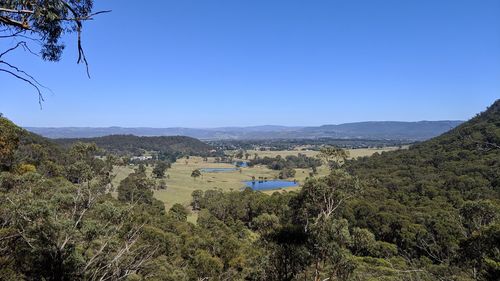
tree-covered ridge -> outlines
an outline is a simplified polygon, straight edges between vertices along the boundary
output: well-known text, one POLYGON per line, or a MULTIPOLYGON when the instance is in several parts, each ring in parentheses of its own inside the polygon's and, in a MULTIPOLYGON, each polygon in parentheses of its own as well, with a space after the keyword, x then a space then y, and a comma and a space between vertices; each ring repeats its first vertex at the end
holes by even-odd
POLYGON ((58 165, 64 162, 65 156, 61 147, 50 140, 30 132, 19 127, 6 118, 0 117, 0 170, 11 168, 24 168, 29 167, 26 165, 36 166, 41 173, 57 175, 59 172, 53 169, 58 165))
MULTIPOLYGON (((398 189, 396 191, 403 189, 431 198, 448 193, 458 192, 460 196, 467 200, 486 198, 499 198, 500 172, 500 100, 498 100, 486 111, 467 122, 440 136, 425 142, 410 147, 410 149, 384 153, 351 161, 347 165, 347 169, 362 177, 374 179, 381 183, 377 186, 390 190, 398 189), (427 185, 431 183, 435 186, 427 185)), ((398 196, 392 192, 392 196, 398 196)))
POLYGON ((500 100, 476 117, 441 136, 413 146, 407 150, 384 153, 348 162, 345 169, 369 182, 363 196, 349 203, 349 215, 356 226, 369 229, 379 239, 398 245, 399 251, 414 259, 426 260, 435 267, 448 270, 453 267, 467 267, 478 280, 495 280, 493 276, 500 276, 500 226, 498 221, 500 209, 500 100))
POLYGON ((213 148, 209 145, 197 139, 184 136, 172 136, 150 137, 142 137, 131 135, 111 135, 109 136, 92 138, 70 139, 55 139, 54 141, 63 145, 70 145, 77 142, 94 143, 101 148, 113 153, 124 154, 124 153, 139 154, 144 151, 149 151, 168 152, 172 153, 176 152, 188 155, 208 155, 213 148))

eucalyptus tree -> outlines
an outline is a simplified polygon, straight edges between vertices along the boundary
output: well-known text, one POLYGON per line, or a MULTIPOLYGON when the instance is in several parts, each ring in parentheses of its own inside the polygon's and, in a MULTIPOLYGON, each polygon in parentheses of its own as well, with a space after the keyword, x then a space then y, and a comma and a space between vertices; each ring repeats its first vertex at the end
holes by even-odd
POLYGON ((346 161, 349 156, 349 152, 348 151, 341 148, 329 146, 325 146, 320 148, 320 152, 317 156, 325 162, 325 164, 329 165, 331 169, 338 168, 340 164, 346 161))
POLYGON ((313 272, 314 280, 320 280, 320 278, 329 278, 333 280, 338 277, 342 280, 354 269, 349 266, 353 264, 348 261, 350 254, 347 250, 351 243, 351 238, 348 221, 340 217, 340 211, 348 200, 356 196, 361 190, 362 186, 359 180, 346 172, 340 170, 336 170, 326 177, 309 179, 304 185, 296 198, 293 199, 292 208, 294 211, 294 219, 296 224, 302 226, 303 231, 307 238, 306 244, 313 261, 313 272))
POLYGON ((193 170, 191 174, 191 178, 192 177, 195 179, 201 176, 202 175, 200 170, 198 169, 194 170, 193 170))
POLYGON ((157 178, 162 178, 165 176, 165 172, 169 167, 169 163, 168 163, 164 161, 159 161, 155 166, 152 171, 153 175, 157 178))
POLYGON ((5 50, 0 50, 0 72, 25 82, 34 88, 41 104, 43 100, 42 91, 45 87, 38 82, 35 77, 26 72, 10 60, 7 59, 8 55, 17 50, 22 50, 29 54, 40 56, 42 60, 56 62, 60 60, 66 45, 61 40, 64 34, 75 34, 78 54, 77 63, 83 63, 86 67, 88 77, 90 77, 87 58, 83 46, 82 34, 85 22, 93 19, 96 15, 108 12, 102 11, 93 12, 94 0, 7 0, 0 2, 0 41, 8 46, 5 50))

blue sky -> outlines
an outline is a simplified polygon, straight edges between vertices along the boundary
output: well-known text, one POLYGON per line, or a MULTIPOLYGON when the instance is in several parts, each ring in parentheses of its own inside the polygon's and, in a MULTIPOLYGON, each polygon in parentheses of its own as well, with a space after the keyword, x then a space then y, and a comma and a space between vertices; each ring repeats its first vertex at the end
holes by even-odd
MULTIPOLYGON (((24 84, 0 73, 0 111, 22 126, 97 126, 204 127, 276 124, 285 125, 314 125, 373 120, 422 120, 467 119, 484 109, 500 96, 500 1, 496 0, 319 0, 315 1, 275 0, 144 1, 96 1, 96 9, 112 9, 112 13, 98 16, 95 20, 86 24, 83 39, 91 69, 91 80, 86 77, 84 67, 76 64, 75 36, 64 37, 67 45, 63 60, 57 63, 42 62, 38 58, 19 52, 9 57, 10 62, 21 66, 54 92, 47 92, 41 111, 33 90, 24 84)), ((4 49, 6 42, 0 42, 0 49, 4 49)))

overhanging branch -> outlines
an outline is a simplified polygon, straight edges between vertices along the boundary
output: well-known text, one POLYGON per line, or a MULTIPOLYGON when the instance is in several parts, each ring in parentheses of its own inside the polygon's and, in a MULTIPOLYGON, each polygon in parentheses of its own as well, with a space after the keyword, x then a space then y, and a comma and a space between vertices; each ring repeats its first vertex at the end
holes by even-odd
POLYGON ((39 103, 40 107, 42 107, 42 103, 44 100, 42 93, 39 86, 35 84, 36 83, 30 80, 17 74, 12 71, 6 69, 0 68, 0 72, 4 72, 13 76, 16 78, 25 82, 32 86, 36 91, 38 94, 39 103))
MULTIPOLYGON (((92 13, 90 9, 77 1, 61 0, 56 0, 48 6, 44 1, 38 2, 27 1, 20 4, 11 4, 1 5, 0 10, 0 39, 11 38, 16 41, 26 39, 33 40, 40 45, 44 59, 52 61, 59 61, 62 51, 62 45, 57 42, 61 35, 52 35, 45 29, 40 27, 40 23, 55 25, 55 30, 62 30, 69 33, 77 32, 77 43, 78 55, 77 64, 81 63, 85 64, 87 76, 90 78, 89 66, 82 44, 82 38, 83 22, 93 19, 97 15, 111 12, 111 10, 105 10, 92 13), (26 36, 28 31, 37 38, 33 38, 26 36), (51 5, 55 7, 51 10, 51 5)), ((35 89, 39 97, 40 106, 44 100, 42 94, 41 88, 49 89, 40 84, 34 77, 16 66, 5 61, 4 56, 21 47, 26 51, 36 55, 35 53, 31 51, 26 42, 22 41, 0 53, 0 72, 6 73, 14 77, 27 83, 35 89)))

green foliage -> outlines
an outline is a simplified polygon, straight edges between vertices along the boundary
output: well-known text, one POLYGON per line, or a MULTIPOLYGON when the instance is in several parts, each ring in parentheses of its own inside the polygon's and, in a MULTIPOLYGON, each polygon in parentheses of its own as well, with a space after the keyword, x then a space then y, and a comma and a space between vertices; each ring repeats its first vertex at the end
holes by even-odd
POLYGON ((9 169, 11 167, 15 150, 16 150, 19 144, 19 128, 6 118, 0 117, 0 171, 9 169))
POLYGON ((488 200, 479 200, 477 201, 468 201, 464 203, 460 209, 460 213, 464 225, 467 229, 469 233, 477 232, 483 227, 489 225, 494 222, 498 221, 500 214, 500 210, 499 206, 494 205, 492 201, 488 200))
POLYGON ((192 201, 191 205, 194 211, 195 210, 200 210, 201 206, 201 200, 203 199, 204 193, 202 190, 194 190, 191 195, 192 197, 192 201))
POLYGON ((299 153, 297 156, 293 155, 289 155, 284 158, 279 155, 273 158, 271 157, 256 158, 248 162, 248 166, 261 165, 266 165, 269 169, 278 170, 282 170, 286 168, 292 169, 299 168, 316 168, 322 165, 319 159, 313 157, 309 157, 303 154, 299 153))
MULTIPOLYGON (((436 270, 435 274, 442 276, 451 274, 464 275, 456 271, 450 273, 449 269, 453 266, 465 266, 460 260, 472 260, 467 270, 481 280, 489 280, 485 277, 489 274, 486 268, 486 258, 481 256, 489 251, 482 249, 474 249, 472 237, 479 239, 478 234, 497 225, 500 202, 500 148, 500 101, 497 101, 485 112, 441 136, 400 151, 378 154, 346 163, 345 169, 367 181, 367 186, 361 198, 349 202, 345 214, 355 226, 367 229, 374 234, 375 238, 398 246, 398 250, 413 259, 428 259, 434 269, 446 267, 449 271, 436 270), (470 253, 461 257, 465 251, 470 253)), ((492 254, 490 260, 498 262, 498 257, 492 254)), ((377 256, 385 256, 380 253, 372 253, 377 256)))
POLYGON ((170 166, 170 164, 164 161, 159 161, 155 166, 152 172, 156 178, 162 178, 165 176, 165 172, 170 166))
POLYGON ((370 230, 354 227, 351 232, 352 242, 351 246, 353 254, 365 256, 373 254, 376 246, 376 240, 374 234, 369 231, 370 230))
POLYGON ((183 206, 180 204, 174 204, 168 212, 168 215, 177 220, 182 221, 186 221, 187 217, 189 213, 187 209, 183 206))
POLYGON ((462 242, 461 247, 462 249, 460 257, 460 262, 471 267, 475 270, 476 277, 482 280, 497 280, 500 273, 500 224, 497 223, 492 225, 482 227, 479 231, 474 232, 471 236, 462 242))
POLYGON ((294 198, 293 207, 296 213, 295 218, 301 223, 305 224, 314 223, 322 218, 327 219, 337 214, 344 205, 345 201, 360 192, 362 187, 360 182, 357 178, 350 175, 344 171, 339 170, 332 172, 329 176, 322 178, 314 178, 310 179, 304 184, 297 197, 294 198))
POLYGON ((285 168, 281 170, 278 176, 281 179, 293 178, 294 177, 296 173, 295 169, 289 168, 285 168))
POLYGON ((345 162, 349 156, 349 152, 348 151, 341 148, 329 146, 325 146, 320 148, 320 153, 317 158, 323 159, 322 160, 331 167, 332 167, 336 168, 339 164, 345 162))
POLYGON ((144 173, 136 172, 132 173, 123 180, 118 187, 118 200, 132 204, 136 203, 153 204, 154 199, 152 190, 155 185, 154 181, 147 178, 144 173))
POLYGON ((281 227, 280 224, 279 217, 273 214, 264 213, 252 219, 252 225, 255 230, 264 237, 269 235, 273 233, 278 229, 281 227))
POLYGON ((44 60, 53 61, 59 61, 65 46, 59 41, 64 33, 81 32, 82 27, 81 22, 86 19, 90 18, 93 5, 93 0, 67 1, 69 2, 44 0, 42 1, 28 1, 10 0, 8 1, 2 1, 1 6, 3 8, 12 10, 12 12, 2 12, 0 19, 0 28, 6 28, 11 31, 10 34, 18 32, 28 31, 37 38, 41 45, 41 56, 44 60))
POLYGON ((183 155, 198 155, 200 156, 209 155, 213 147, 197 139, 183 136, 142 137, 130 135, 112 135, 110 136, 106 136, 93 138, 71 139, 57 139, 55 141, 65 146, 69 146, 76 142, 94 143, 103 149, 109 152, 122 155, 124 154, 141 155, 145 151, 155 151, 160 153, 162 160, 171 161, 172 159, 168 155, 173 155, 174 159, 183 155))
POLYGON ((195 179, 201 176, 202 176, 202 174, 200 170, 198 169, 194 170, 193 170, 191 174, 191 178, 192 177, 195 179))
POLYGON ((196 270, 197 276, 202 276, 206 278, 215 278, 221 273, 223 269, 223 265, 220 259, 211 255, 207 251, 199 250, 195 255, 193 265, 196 270))

